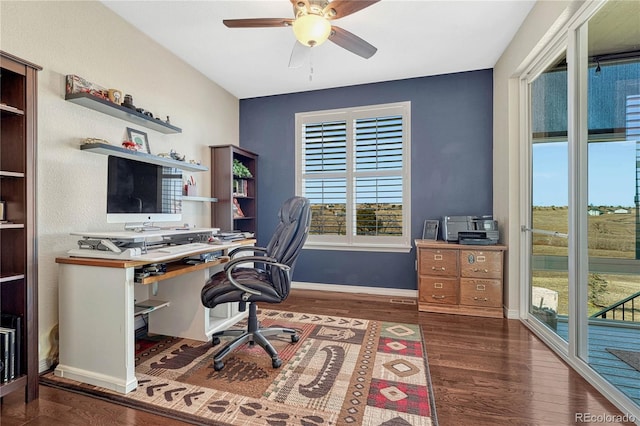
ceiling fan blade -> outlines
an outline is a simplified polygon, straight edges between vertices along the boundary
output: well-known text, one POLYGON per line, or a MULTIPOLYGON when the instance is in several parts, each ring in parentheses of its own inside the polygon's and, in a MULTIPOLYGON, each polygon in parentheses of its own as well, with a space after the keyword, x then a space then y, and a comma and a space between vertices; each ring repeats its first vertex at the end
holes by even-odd
POLYGON ((339 19, 354 13, 372 5, 380 1, 381 0, 333 0, 324 8, 323 12, 327 19, 339 19))
POLYGON ((307 59, 310 53, 311 47, 304 45, 300 42, 296 41, 293 47, 290 58, 289 64, 289 68, 298 68, 302 66, 306 62, 308 62, 307 59))
POLYGON ((291 25, 294 19, 284 18, 250 18, 248 19, 226 19, 222 21, 224 25, 230 28, 249 28, 272 27, 286 27, 291 25))
POLYGON ((367 59, 374 55, 377 51, 377 48, 367 42, 359 37, 348 31, 333 25, 330 37, 329 35, 329 40, 343 48, 350 51, 355 54, 367 59))

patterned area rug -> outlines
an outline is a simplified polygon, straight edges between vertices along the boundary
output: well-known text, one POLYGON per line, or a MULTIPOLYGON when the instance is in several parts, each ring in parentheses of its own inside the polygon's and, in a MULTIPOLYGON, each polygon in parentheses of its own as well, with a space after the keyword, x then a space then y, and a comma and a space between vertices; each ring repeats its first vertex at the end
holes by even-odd
POLYGON ((635 370, 640 371, 640 352, 622 350, 606 348, 606 350, 617 357, 621 360, 629 365, 635 369, 635 370))
POLYGON ((270 357, 258 346, 239 348, 226 359, 224 369, 217 373, 212 366, 212 354, 222 346, 180 338, 165 338, 150 346, 142 347, 136 358, 136 373, 138 388, 126 395, 54 376, 52 372, 41 375, 41 383, 79 392, 158 414, 196 424, 267 425, 273 426, 296 425, 314 426, 339 425, 429 426, 437 423, 424 343, 419 325, 267 310, 259 312, 260 325, 295 328, 300 331, 300 340, 293 345, 287 335, 270 338, 283 360, 282 368, 272 369, 270 357))

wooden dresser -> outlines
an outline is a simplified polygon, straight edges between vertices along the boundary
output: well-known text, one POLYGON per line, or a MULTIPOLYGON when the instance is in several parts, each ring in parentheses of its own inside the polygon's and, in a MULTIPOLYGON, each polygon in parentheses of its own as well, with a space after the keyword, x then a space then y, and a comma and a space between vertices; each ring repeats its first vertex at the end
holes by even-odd
POLYGON ((417 248, 418 298, 418 307, 420 311, 445 313, 499 318, 503 318, 503 262, 505 246, 497 245, 482 246, 457 244, 430 240, 414 240, 417 248))

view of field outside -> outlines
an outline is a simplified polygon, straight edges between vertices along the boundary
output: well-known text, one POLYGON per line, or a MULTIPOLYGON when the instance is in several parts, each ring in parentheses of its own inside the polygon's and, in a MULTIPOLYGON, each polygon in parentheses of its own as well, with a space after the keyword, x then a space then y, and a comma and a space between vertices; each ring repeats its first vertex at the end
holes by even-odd
MULTIPOLYGON (((394 203, 361 203, 356 205, 355 219, 356 223, 356 235, 390 235, 397 236, 402 235, 402 205, 394 203)), ((346 235, 346 204, 316 204, 311 206, 312 216, 312 222, 310 230, 310 234, 325 235, 346 235)))
MULTIPOLYGON (((589 200, 593 202, 584 213, 588 216, 588 255, 591 262, 596 259, 636 259, 636 228, 637 214, 634 202, 636 194, 636 141, 621 141, 605 143, 592 143, 589 147, 589 200)), ((567 148, 566 141, 534 145, 534 205, 532 213, 533 228, 568 235, 568 185, 566 168, 567 160, 567 148)), ((617 274, 590 272, 589 277, 589 291, 588 310, 591 315, 623 299, 640 291, 640 274, 617 274)), ((568 315, 568 271, 551 268, 533 271, 532 286, 555 291, 558 295, 557 315, 568 315)), ((535 256, 556 256, 562 259, 558 264, 566 263, 568 252, 568 239, 560 236, 533 233, 531 253, 535 256)), ((635 315, 636 321, 640 321, 640 309, 635 315)))
MULTIPOLYGON (((635 258, 635 223, 636 213, 635 209, 625 209, 629 213, 613 213, 619 206, 598 206, 604 213, 598 216, 588 216, 589 239, 589 258, 622 258, 631 259, 635 258)), ((640 290, 640 275, 590 274, 590 292, 589 311, 590 315, 640 290)), ((558 291, 558 303, 557 314, 568 315, 568 287, 566 271, 534 271, 533 285, 539 287, 558 291)), ((567 207, 533 207, 533 228, 552 230, 562 233, 568 233, 567 214, 567 207)), ((567 239, 548 235, 533 234, 533 255, 567 256, 567 239)))

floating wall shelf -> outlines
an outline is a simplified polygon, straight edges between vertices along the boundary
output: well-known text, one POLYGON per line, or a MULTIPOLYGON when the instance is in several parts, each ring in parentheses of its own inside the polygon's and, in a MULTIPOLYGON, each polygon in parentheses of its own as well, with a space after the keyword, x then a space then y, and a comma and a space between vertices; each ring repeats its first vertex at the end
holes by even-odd
POLYGON ((219 199, 213 197, 193 196, 186 196, 186 195, 182 197, 183 202, 184 201, 205 202, 217 202, 218 200, 219 199))
POLYGON ((135 110, 111 102, 86 93, 74 93, 65 95, 65 100, 108 115, 128 121, 165 134, 170 134, 181 133, 182 129, 157 119, 149 117, 135 110))
POLYGON ((82 144, 79 149, 86 151, 106 155, 111 155, 119 157, 162 166, 176 168, 187 171, 199 172, 208 170, 208 167, 201 165, 186 162, 130 150, 120 147, 103 143, 82 144))

